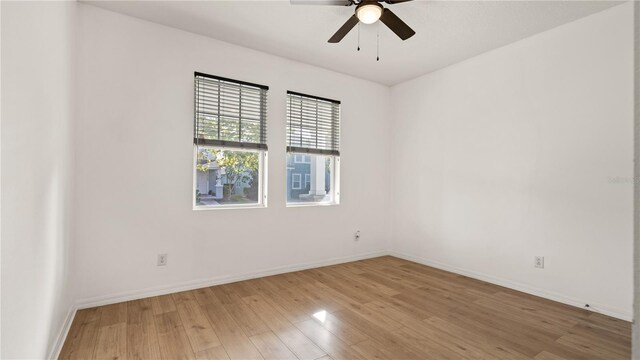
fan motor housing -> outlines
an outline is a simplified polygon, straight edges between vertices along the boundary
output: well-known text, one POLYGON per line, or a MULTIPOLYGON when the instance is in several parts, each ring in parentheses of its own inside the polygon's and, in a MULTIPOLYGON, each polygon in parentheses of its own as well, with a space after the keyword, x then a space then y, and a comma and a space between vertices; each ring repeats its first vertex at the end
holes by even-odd
POLYGON ((362 23, 367 24, 371 24, 376 22, 381 16, 385 8, 375 0, 363 0, 356 6, 355 13, 357 17, 362 23))

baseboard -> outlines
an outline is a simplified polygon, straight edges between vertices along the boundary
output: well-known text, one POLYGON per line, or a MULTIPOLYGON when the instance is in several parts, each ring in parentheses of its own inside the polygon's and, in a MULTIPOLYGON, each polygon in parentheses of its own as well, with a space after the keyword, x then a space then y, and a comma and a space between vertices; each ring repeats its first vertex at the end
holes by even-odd
POLYGON ((537 288, 524 284, 502 279, 489 275, 456 267, 451 266, 435 261, 394 251, 390 251, 388 255, 425 265, 490 283, 544 298, 554 301, 584 309, 584 304, 590 304, 591 310, 606 315, 619 319, 631 322, 633 318, 632 313, 619 309, 612 308, 605 305, 594 303, 588 300, 569 297, 564 295, 537 288))
POLYGON ((243 274, 222 276, 212 278, 180 283, 134 291, 124 292, 112 295, 95 297, 78 300, 75 304, 75 309, 83 309, 112 304, 127 301, 191 290, 251 279, 320 267, 366 259, 388 255, 388 251, 376 251, 350 256, 333 258, 314 262, 310 262, 272 268, 243 274))
POLYGON ((58 334, 49 354, 48 359, 58 359, 64 343, 66 339, 77 310, 77 308, 72 305, 69 309, 65 318, 63 325, 58 334))
POLYGON ((264 270, 236 275, 231 275, 187 282, 158 287, 149 288, 137 291, 124 292, 112 295, 89 298, 77 301, 70 311, 63 330, 65 337, 76 309, 81 309, 112 304, 127 301, 191 290, 206 287, 297 271, 383 256, 388 255, 480 280, 565 304, 584 309, 584 304, 589 303, 592 311, 598 312, 612 317, 627 321, 633 321, 633 314, 627 311, 592 302, 585 299, 578 299, 520 283, 465 269, 452 266, 428 259, 393 251, 377 251, 357 255, 335 258, 319 261, 272 268, 264 270))
POLYGON ((81 299, 70 309, 63 326, 52 350, 50 358, 54 359, 58 357, 63 345, 74 317, 77 310, 167 294, 263 277, 344 263, 388 255, 447 271, 512 289, 551 300, 580 308, 586 303, 590 303, 593 309, 598 312, 609 316, 627 321, 632 321, 633 316, 628 312, 589 302, 582 299, 571 298, 563 295, 532 287, 528 285, 494 277, 489 275, 451 266, 427 259, 392 251, 377 251, 362 254, 278 267, 236 275, 221 276, 213 278, 144 289, 137 291, 124 292, 112 295, 81 299))

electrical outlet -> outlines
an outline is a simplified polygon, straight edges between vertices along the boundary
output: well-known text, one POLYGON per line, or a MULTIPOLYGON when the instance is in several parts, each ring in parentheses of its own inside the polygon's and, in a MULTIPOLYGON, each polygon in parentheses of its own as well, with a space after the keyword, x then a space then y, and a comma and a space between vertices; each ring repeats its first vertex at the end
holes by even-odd
POLYGON ((157 266, 163 266, 167 265, 167 254, 158 254, 157 261, 157 266))
POLYGON ((534 267, 537 268, 543 269, 544 267, 544 257, 540 256, 535 256, 534 259, 534 267))
POLYGON ((354 240, 357 241, 359 241, 361 235, 360 234, 360 230, 357 230, 354 236, 354 240))

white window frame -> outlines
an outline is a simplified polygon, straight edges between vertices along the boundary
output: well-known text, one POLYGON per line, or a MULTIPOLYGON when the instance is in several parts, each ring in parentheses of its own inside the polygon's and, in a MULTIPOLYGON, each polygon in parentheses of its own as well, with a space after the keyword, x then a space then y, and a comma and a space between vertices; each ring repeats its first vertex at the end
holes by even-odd
POLYGON ((267 194, 268 185, 267 187, 268 151, 266 150, 229 147, 213 146, 194 146, 193 155, 193 180, 192 197, 193 210, 211 210, 234 209, 243 209, 266 208, 268 199, 267 194), (198 148, 208 148, 224 150, 251 152, 259 153, 258 180, 259 178, 258 191, 258 203, 244 204, 230 204, 208 205, 197 205, 196 193, 197 187, 197 174, 198 148))
POLYGON ((298 173, 292 173, 292 177, 291 188, 293 190, 301 190, 302 188, 302 174, 298 173), (298 179, 297 181, 299 185, 298 186, 298 187, 295 186, 296 180, 295 181, 296 175, 298 179))
POLYGON ((307 186, 308 183, 310 187, 310 178, 311 174, 305 174, 304 184, 304 188, 308 187, 307 186))

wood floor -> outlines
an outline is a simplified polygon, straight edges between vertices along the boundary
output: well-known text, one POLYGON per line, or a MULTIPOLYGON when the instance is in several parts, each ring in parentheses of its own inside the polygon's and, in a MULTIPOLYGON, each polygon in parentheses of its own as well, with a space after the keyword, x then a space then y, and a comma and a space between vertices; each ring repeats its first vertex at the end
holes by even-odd
POLYGON ((546 360, 569 359, 629 359, 631 344, 630 323, 392 257, 381 257, 373 259, 229 284, 78 311, 60 355, 64 359, 323 359, 531 359, 546 360))

